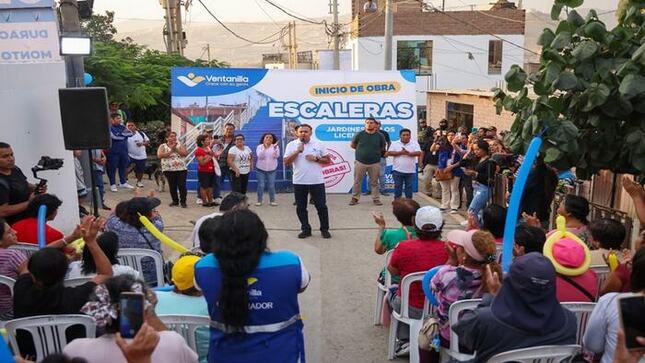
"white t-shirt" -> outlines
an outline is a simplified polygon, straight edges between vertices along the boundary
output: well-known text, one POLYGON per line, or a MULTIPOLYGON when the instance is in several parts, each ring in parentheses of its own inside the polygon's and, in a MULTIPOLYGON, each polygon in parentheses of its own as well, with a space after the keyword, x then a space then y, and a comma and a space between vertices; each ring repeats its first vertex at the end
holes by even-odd
POLYGON ((240 150, 236 145, 230 148, 228 155, 235 155, 234 163, 239 170, 241 174, 247 174, 250 172, 252 155, 252 151, 248 146, 244 146, 244 150, 240 150))
MULTIPOLYGON (((93 277, 97 274, 83 274, 82 269, 82 261, 74 261, 69 264, 67 274, 65 278, 68 279, 86 277, 93 277)), ((112 266, 113 272, 113 276, 116 276, 125 274, 129 274, 133 276, 138 279, 144 279, 140 272, 129 266, 116 264, 112 266)))
MULTIPOLYGON (((115 334, 107 334, 97 338, 82 338, 74 340, 64 347, 63 353, 70 357, 76 357, 83 358, 89 362, 96 363, 128 363, 116 343, 115 334)), ((151 361, 157 363, 198 363, 198 355, 190 349, 183 337, 174 331, 161 331, 159 334, 160 339, 151 356, 151 361)), ((129 342, 132 339, 125 339, 129 342)))
POLYGON ((142 145, 143 146, 138 146, 137 143, 142 143, 145 141, 149 141, 149 138, 141 131, 137 131, 135 134, 127 139, 128 153, 129 157, 136 160, 143 160, 147 159, 146 147, 142 145))
POLYGON ((201 226, 206 219, 215 217, 216 216, 224 214, 220 212, 214 212, 214 213, 203 216, 199 218, 196 222, 192 232, 191 235, 190 239, 193 243, 193 248, 199 248, 200 246, 200 240, 199 235, 198 233, 201 226))
MULTIPOLYGON (((402 155, 398 156, 393 156, 393 170, 402 173, 416 173, 416 163, 419 157, 413 156, 402 155)), ((404 148, 410 152, 417 152, 421 151, 420 145, 415 141, 411 140, 408 144, 404 144, 399 140, 392 142, 388 150, 396 152, 400 151, 404 148)))
MULTIPOLYGON (((321 164, 317 162, 306 160, 306 155, 313 155, 320 158, 328 155, 326 148, 322 143, 311 140, 306 145, 305 143, 304 151, 298 155, 293 163, 293 184, 308 185, 324 184, 324 179, 321 164)), ((286 147, 284 156, 288 157, 297 151, 298 147, 302 142, 298 139, 290 142, 286 147)))

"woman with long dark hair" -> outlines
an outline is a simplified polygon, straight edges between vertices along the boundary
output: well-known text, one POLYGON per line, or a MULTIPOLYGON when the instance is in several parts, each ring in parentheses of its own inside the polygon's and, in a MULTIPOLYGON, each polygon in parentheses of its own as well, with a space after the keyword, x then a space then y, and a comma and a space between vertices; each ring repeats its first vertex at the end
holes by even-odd
MULTIPOLYGON (((113 276, 125 274, 129 274, 137 278, 141 278, 141 273, 129 266, 120 265, 117 257, 119 249, 119 238, 117 234, 111 231, 106 231, 97 237, 97 243, 112 265, 113 276)), ((97 269, 96 264, 90 250, 85 246, 82 252, 81 260, 72 262, 69 265, 66 279, 85 277, 96 275, 97 269)))
POLYGON ((473 199, 468 209, 468 213, 474 215, 481 225, 482 221, 480 213, 486 205, 490 199, 492 187, 494 184, 496 169, 496 163, 490 157, 491 153, 489 144, 485 140, 480 140, 475 144, 474 151, 478 159, 478 162, 473 170, 464 170, 466 174, 473 177, 473 184, 474 192, 473 199))
POLYGON ((307 287, 310 277, 299 257, 290 251, 270 252, 267 247, 268 234, 263 223, 255 213, 246 209, 231 210, 223 215, 220 223, 201 226, 205 228, 213 227, 211 232, 213 238, 212 253, 201 259, 195 266, 195 280, 209 305, 211 337, 209 351, 209 362, 293 362, 304 361, 303 325, 300 316, 297 295, 307 287))

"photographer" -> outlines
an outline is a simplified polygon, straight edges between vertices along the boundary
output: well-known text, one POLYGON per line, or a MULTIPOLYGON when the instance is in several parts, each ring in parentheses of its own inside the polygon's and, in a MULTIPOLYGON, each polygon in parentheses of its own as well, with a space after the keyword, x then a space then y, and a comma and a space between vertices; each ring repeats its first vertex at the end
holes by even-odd
POLYGON ((38 193, 42 193, 46 192, 46 186, 40 187, 37 191, 37 186, 28 182, 26 177, 21 170, 15 164, 15 159, 13 151, 10 145, 0 141, 0 217, 5 219, 10 225, 26 216, 24 214, 31 199, 38 193))

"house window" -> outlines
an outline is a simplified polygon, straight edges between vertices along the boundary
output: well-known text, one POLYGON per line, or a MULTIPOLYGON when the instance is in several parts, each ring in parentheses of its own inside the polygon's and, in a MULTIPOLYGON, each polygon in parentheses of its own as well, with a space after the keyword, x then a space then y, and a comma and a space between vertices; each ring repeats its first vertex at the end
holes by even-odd
POLYGON ((488 74, 501 74, 502 66, 502 54, 503 42, 500 40, 489 40, 488 57, 488 74))
POLYGON ((415 70, 417 75, 431 75, 432 71, 432 56, 433 42, 431 41, 397 41, 397 70, 415 70))
POLYGON ((448 121, 449 128, 455 130, 462 126, 469 130, 473 128, 474 106, 469 104, 456 103, 450 102, 446 102, 446 118, 448 121))

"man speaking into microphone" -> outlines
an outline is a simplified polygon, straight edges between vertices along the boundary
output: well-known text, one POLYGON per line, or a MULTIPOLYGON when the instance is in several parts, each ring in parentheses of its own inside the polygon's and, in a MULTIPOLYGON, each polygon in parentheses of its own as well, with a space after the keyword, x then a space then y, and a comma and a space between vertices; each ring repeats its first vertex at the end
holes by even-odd
POLYGON ((292 141, 286 146, 284 160, 286 166, 293 165, 293 182, 298 218, 301 224, 301 231, 297 238, 306 238, 312 235, 308 217, 307 206, 308 194, 310 194, 319 217, 321 236, 326 239, 330 238, 328 209, 326 205, 326 196, 322 165, 330 162, 329 154, 322 143, 311 140, 312 128, 309 124, 301 124, 297 130, 298 139, 292 141))

